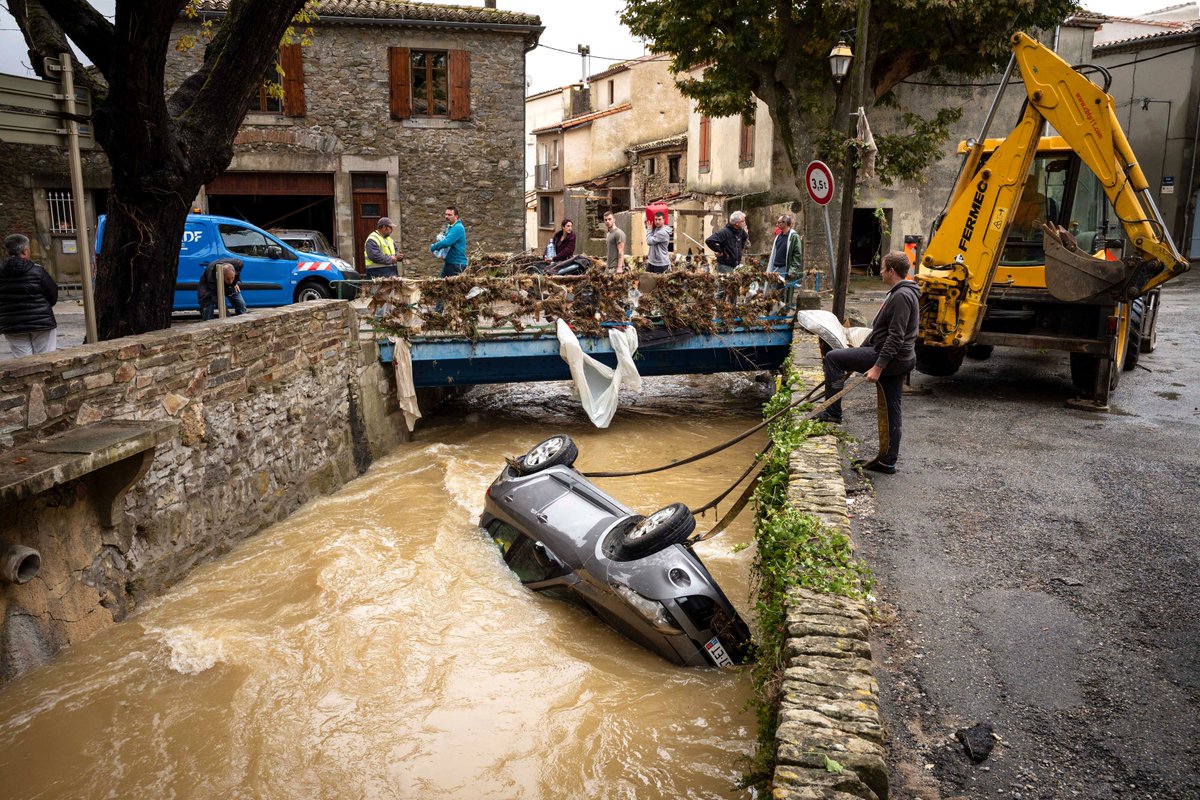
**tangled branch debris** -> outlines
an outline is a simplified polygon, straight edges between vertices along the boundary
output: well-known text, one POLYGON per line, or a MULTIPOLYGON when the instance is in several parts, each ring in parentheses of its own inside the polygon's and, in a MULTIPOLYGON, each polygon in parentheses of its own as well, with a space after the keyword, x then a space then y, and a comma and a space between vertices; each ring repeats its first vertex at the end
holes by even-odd
POLYGON ((582 275, 562 277, 526 273, 525 254, 515 257, 494 257, 462 275, 446 279, 380 278, 365 286, 377 331, 406 339, 419 335, 451 335, 477 339, 493 329, 520 331, 551 326, 562 318, 581 336, 603 336, 603 323, 628 322, 643 328, 656 327, 705 333, 728 331, 734 327, 767 328, 779 322, 768 318, 781 307, 778 290, 783 282, 778 276, 747 268, 724 274, 684 271, 655 274, 635 271, 618 274, 596 269, 582 275))

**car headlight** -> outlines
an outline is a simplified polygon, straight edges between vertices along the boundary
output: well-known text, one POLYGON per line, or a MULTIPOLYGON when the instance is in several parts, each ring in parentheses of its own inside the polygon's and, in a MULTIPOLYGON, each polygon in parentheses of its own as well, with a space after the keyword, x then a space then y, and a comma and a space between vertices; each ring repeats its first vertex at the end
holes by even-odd
POLYGON ((340 270, 344 272, 355 272, 354 267, 346 261, 339 258, 333 258, 332 263, 340 270))
POLYGON ((614 581, 610 584, 615 592, 624 599, 659 632, 672 635, 684 633, 668 615, 665 608, 661 603, 648 599, 622 583, 614 581))

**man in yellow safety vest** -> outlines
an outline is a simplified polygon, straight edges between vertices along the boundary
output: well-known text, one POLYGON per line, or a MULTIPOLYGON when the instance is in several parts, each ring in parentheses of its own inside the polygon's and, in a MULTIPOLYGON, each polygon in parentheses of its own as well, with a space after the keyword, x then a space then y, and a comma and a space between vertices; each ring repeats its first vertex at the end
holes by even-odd
POLYGON ((376 230, 367 237, 365 244, 365 262, 367 274, 370 278, 389 277, 396 277, 398 273, 396 265, 403 260, 402 255, 397 254, 395 244, 391 236, 394 226, 389 217, 381 217, 378 221, 376 230))

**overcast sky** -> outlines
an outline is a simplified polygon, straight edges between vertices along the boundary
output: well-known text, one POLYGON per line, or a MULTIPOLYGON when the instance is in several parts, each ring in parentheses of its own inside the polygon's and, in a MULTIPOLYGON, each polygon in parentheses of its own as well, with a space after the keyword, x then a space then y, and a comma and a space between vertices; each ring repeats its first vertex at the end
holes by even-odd
MULTIPOLYGON (((619 21, 618 16, 625 0, 588 0, 584 2, 570 2, 566 0, 498 0, 499 9, 538 14, 545 28, 539 47, 528 55, 527 68, 528 94, 578 81, 582 70, 581 59, 575 49, 581 44, 589 45, 593 54, 587 71, 597 73, 616 61, 637 57, 645 53, 642 42, 635 40, 619 21)), ((24 42, 7 10, 7 0, 0 0, 0 73, 32 75, 24 42)), ((1085 0, 1084 5, 1092 11, 1116 15, 1134 15, 1170 5, 1169 0, 1085 0)), ((115 0, 92 0, 92 4, 110 17, 115 0)), ((458 4, 483 6, 482 0, 460 0, 458 4)))

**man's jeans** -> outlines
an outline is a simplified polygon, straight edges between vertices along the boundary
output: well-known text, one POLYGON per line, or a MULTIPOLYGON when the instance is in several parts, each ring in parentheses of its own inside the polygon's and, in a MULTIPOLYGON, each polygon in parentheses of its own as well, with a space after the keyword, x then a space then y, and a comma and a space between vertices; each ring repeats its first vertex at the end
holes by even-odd
POLYGON ((366 267, 367 276, 371 278, 398 277, 397 267, 394 265, 387 265, 376 267, 366 267))
POLYGON ((446 263, 443 267, 440 277, 445 278, 452 277, 460 274, 466 270, 468 264, 452 264, 446 263))
MULTIPOLYGON (((225 297, 226 303, 227 313, 231 312, 236 315, 248 314, 248 309, 246 305, 242 294, 239 292, 225 297)), ((207 321, 216 318, 217 314, 217 304, 215 300, 207 303, 201 308, 201 317, 202 321, 207 321)))
MULTIPOLYGON (((880 419, 880 462, 893 466, 897 461, 901 436, 901 401, 903 394, 904 377, 915 367, 915 359, 901 362, 892 361, 884 368, 878 383, 883 395, 885 417, 880 419)), ((876 362, 879 354, 872 346, 830 350, 824 358, 824 370, 826 383, 825 396, 827 400, 843 389, 847 374, 851 372, 866 373, 876 362)), ((831 415, 840 417, 842 413, 840 400, 828 409, 831 415)))
POLYGON ((35 354, 47 353, 56 350, 56 328, 20 333, 6 333, 5 336, 8 342, 14 358, 35 354))

